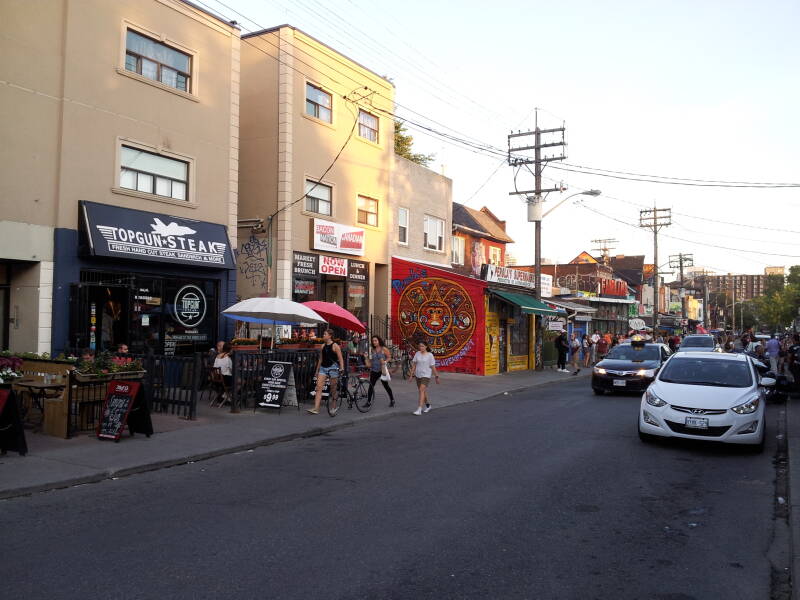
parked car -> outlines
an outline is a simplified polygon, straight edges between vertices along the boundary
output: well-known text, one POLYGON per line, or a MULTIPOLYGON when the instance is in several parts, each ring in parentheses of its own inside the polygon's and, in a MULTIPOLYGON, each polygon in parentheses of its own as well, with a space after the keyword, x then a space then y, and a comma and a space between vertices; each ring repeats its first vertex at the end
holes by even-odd
POLYGON ((712 351, 721 352, 721 348, 716 342, 714 336, 706 334, 692 334, 684 337, 676 351, 676 352, 697 351, 712 351))
POLYGON ((595 394, 601 395, 606 392, 625 391, 642 391, 647 388, 654 379, 659 370, 670 355, 669 349, 666 345, 657 343, 632 343, 619 344, 611 349, 606 358, 597 363, 593 370, 591 385, 595 394))
POLYGON ((659 437, 674 437, 752 445, 759 451, 763 448, 765 437, 765 389, 775 385, 775 379, 759 376, 751 358, 746 355, 702 352, 675 353, 660 371, 656 379, 642 397, 638 420, 638 433, 643 442, 659 437))

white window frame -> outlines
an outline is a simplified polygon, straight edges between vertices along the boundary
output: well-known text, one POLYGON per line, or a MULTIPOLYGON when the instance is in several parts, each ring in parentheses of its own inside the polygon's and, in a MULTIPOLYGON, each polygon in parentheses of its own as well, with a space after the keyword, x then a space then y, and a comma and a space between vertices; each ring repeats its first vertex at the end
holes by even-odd
POLYGON ((502 251, 500 248, 493 246, 489 246, 489 263, 497 266, 501 266, 502 258, 502 251))
POLYGON ((444 252, 445 244, 444 240, 445 220, 431 215, 424 215, 423 240, 423 247, 427 250, 438 252, 444 252), (437 239, 433 244, 429 243, 429 237, 432 235, 437 239), (435 227, 435 232, 430 228, 435 227))
POLYGON ((378 116, 363 109, 359 108, 358 119, 358 133, 359 137, 373 144, 379 144, 380 136, 379 127, 380 129, 380 120, 378 116), (362 114, 367 115, 375 120, 375 129, 361 122, 362 114), (369 134, 371 131, 374 135, 374 140, 369 134), (364 135, 365 132, 369 135, 364 135))
POLYGON ((113 183, 111 189, 113 193, 149 200, 191 208, 197 208, 196 162, 194 157, 169 150, 124 137, 117 137, 115 151, 115 167, 113 175, 113 183), (182 200, 147 192, 121 187, 122 163, 122 150, 123 146, 161 156, 170 159, 186 163, 188 171, 186 185, 186 199, 182 200))
POLYGON ((410 210, 405 207, 398 207, 398 243, 406 246, 410 243, 408 239, 409 235, 410 210), (402 218, 404 214, 405 218, 402 218))
POLYGON ((379 223, 380 203, 378 199, 373 197, 362 194, 357 195, 356 220, 357 224, 375 228, 379 227, 379 223), (375 208, 374 213, 361 208, 361 199, 371 202, 374 202, 375 208), (361 216, 362 212, 367 215, 367 221, 362 221, 361 216), (371 215, 374 215, 374 223, 368 222, 371 215))
POLYGON ((305 116, 322 123, 329 125, 333 125, 333 114, 334 110, 333 101, 333 94, 321 86, 310 81, 305 81, 304 92, 304 98, 303 113, 305 116), (308 94, 308 88, 309 86, 327 95, 330 99, 330 107, 325 107, 314 101, 309 99, 308 94), (318 107, 324 108, 330 112, 330 120, 323 119, 316 115, 308 113, 308 103, 310 102, 318 107))
POLYGON ((466 238, 459 236, 452 236, 451 243, 451 264, 463 266, 465 262, 466 238))
POLYGON ((119 57, 116 70, 119 74, 174 94, 195 102, 200 102, 199 98, 201 86, 200 67, 200 58, 197 51, 175 40, 151 30, 143 26, 127 20, 122 20, 120 32, 119 57), (127 34, 128 30, 168 46, 190 57, 190 91, 184 91, 161 82, 141 75, 126 68, 127 44, 127 34))
POLYGON ((327 202, 329 206, 329 211, 328 213, 316 211, 309 208, 308 202, 311 199, 317 200, 317 203, 326 201, 313 195, 313 192, 305 192, 303 207, 303 212, 329 217, 333 217, 333 186, 317 181, 307 177, 305 177, 304 189, 308 189, 308 185, 316 186, 313 190, 315 191, 321 187, 327 188, 329 191, 329 199, 327 202))

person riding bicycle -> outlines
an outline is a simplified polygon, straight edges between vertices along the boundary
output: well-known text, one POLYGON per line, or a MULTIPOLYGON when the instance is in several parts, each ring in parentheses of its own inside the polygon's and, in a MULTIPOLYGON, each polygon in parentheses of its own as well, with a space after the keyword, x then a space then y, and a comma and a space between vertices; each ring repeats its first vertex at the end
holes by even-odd
POLYGON ((318 370, 316 378, 316 383, 315 404, 313 409, 306 409, 309 414, 319 414, 320 406, 322 398, 322 394, 326 379, 330 381, 329 388, 329 394, 331 394, 331 403, 335 407, 338 399, 338 380, 341 373, 346 375, 343 357, 340 346, 332 340, 333 332, 330 328, 323 333, 323 345, 320 351, 320 357, 318 370))

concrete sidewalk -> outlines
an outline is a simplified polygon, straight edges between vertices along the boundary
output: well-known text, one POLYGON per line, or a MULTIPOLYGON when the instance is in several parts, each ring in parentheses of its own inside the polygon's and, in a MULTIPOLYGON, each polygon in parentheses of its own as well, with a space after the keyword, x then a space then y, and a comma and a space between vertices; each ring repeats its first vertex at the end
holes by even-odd
MULTIPOLYGON (((310 405, 305 403, 299 412, 295 407, 284 407, 281 412, 265 409, 231 414, 228 409, 208 408, 207 401, 199 403, 197 420, 189 421, 170 415, 153 414, 153 422, 156 433, 149 439, 141 435, 130 437, 126 433, 118 444, 86 434, 67 440, 26 432, 29 451, 23 458, 14 452, 0 458, 0 499, 112 478, 204 459, 298 438, 321 434, 372 420, 396 417, 419 418, 411 415, 417 404, 416 386, 412 382, 395 379, 392 384, 397 406, 389 409, 387 395, 379 383, 372 410, 365 414, 343 408, 333 419, 324 410, 315 417, 304 412, 310 405)), ((548 369, 538 372, 524 371, 484 377, 444 372, 439 385, 432 384, 429 394, 434 411, 444 407, 476 401, 537 386, 576 380, 574 376, 548 369)), ((582 370, 578 377, 583 378, 592 373, 591 368, 582 370)))

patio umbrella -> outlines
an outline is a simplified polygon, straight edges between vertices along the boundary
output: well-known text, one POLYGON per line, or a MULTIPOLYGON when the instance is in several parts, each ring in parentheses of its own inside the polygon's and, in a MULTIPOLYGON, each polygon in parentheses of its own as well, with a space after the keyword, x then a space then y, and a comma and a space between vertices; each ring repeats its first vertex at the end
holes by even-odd
POLYGON ((237 320, 249 322, 272 324, 273 328, 272 344, 274 345, 274 326, 278 324, 317 323, 327 323, 326 319, 321 316, 312 309, 302 304, 287 299, 276 297, 255 297, 242 301, 231 306, 222 312, 223 316, 237 320))
POLYGON ((319 301, 309 301, 303 303, 303 306, 310 308, 324 318, 327 323, 358 333, 365 333, 367 328, 351 313, 342 307, 335 303, 319 301))

